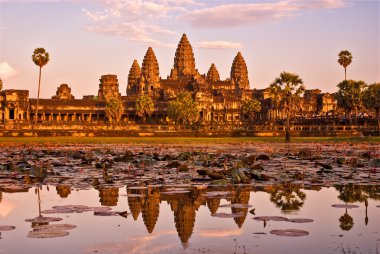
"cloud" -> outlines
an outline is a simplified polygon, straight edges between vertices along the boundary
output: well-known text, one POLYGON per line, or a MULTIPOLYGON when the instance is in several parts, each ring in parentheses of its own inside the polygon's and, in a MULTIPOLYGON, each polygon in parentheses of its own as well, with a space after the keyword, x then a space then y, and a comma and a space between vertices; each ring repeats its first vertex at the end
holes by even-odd
POLYGON ((175 19, 185 11, 187 6, 202 6, 193 0, 133 0, 129 1, 107 0, 99 0, 96 2, 103 6, 103 10, 94 10, 82 9, 83 14, 91 21, 86 27, 86 31, 115 36, 120 36, 126 38, 126 41, 143 43, 144 45, 164 47, 174 47, 175 45, 163 42, 170 36, 178 36, 178 34, 161 25, 161 21, 175 19))
POLYGON ((242 234, 244 232, 240 229, 230 230, 219 230, 213 229, 215 230, 200 230, 199 232, 199 236, 204 237, 223 238, 227 237, 238 236, 242 234))
POLYGON ((95 249, 98 252, 104 253, 123 254, 121 253, 140 254, 147 254, 166 253, 175 248, 175 243, 167 243, 164 241, 162 241, 162 237, 177 235, 175 231, 159 231, 161 232, 150 234, 152 235, 137 237, 127 237, 124 241, 111 243, 100 243, 94 244, 86 248, 86 253, 94 253, 95 249))
POLYGON ((8 64, 10 63, 5 62, 1 62, 0 65, 0 79, 1 77, 4 81, 5 80, 9 78, 16 75, 18 73, 13 67, 8 64))
POLYGON ((192 26, 199 28, 222 28, 255 24, 265 22, 272 22, 299 15, 301 10, 318 9, 327 9, 342 8, 346 6, 346 2, 343 0, 281 0, 283 1, 257 3, 235 4, 223 4, 211 7, 197 9, 192 11, 184 16, 184 19, 188 20, 192 26))
POLYGON ((243 46, 242 44, 238 42, 222 41, 202 41, 198 43, 197 42, 196 47, 206 49, 239 49, 243 48, 243 46))

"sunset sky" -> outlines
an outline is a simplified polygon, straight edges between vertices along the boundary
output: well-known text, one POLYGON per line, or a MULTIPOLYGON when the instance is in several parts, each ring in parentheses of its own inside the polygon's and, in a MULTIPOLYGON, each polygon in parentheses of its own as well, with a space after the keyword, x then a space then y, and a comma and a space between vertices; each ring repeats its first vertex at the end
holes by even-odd
POLYGON ((82 98, 82 95, 97 94, 100 75, 116 74, 119 80, 120 92, 125 95, 128 73, 134 59, 137 59, 140 65, 148 47, 152 46, 158 59, 161 77, 166 78, 172 68, 175 49, 182 34, 186 33, 193 47, 196 61, 196 67, 200 73, 206 73, 211 63, 215 63, 222 79, 228 79, 232 62, 237 52, 241 51, 247 63, 251 88, 266 88, 280 72, 287 71, 299 74, 308 89, 318 88, 326 92, 336 92, 336 86, 344 77, 344 70, 337 62, 337 55, 342 50, 349 50, 353 56, 353 62, 348 68, 348 79, 363 80, 368 83, 380 82, 380 4, 379 0, 227 0, 71 0, 0 0, 0 76, 3 80, 4 89, 30 89, 30 97, 37 97, 38 69, 31 60, 34 48, 43 47, 50 53, 50 62, 43 69, 41 97, 50 99, 60 84, 66 83, 72 88, 72 92, 76 98, 82 98))

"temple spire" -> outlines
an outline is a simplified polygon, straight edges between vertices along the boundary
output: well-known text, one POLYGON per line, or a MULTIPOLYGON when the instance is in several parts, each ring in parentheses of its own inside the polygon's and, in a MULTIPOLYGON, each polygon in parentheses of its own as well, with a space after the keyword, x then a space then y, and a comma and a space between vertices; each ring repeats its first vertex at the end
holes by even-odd
POLYGON ((141 73, 142 75, 145 80, 145 87, 143 87, 143 89, 144 93, 149 94, 153 93, 155 89, 156 89, 160 87, 159 66, 154 52, 152 48, 150 47, 149 47, 146 53, 142 64, 141 73))
POLYGON ((137 60, 134 60, 129 72, 128 79, 127 91, 126 91, 128 96, 129 95, 138 94, 139 90, 138 88, 139 82, 141 78, 141 70, 137 60))
POLYGON ((192 47, 185 33, 183 35, 180 41, 176 50, 173 69, 171 71, 170 79, 176 80, 182 78, 190 76, 196 75, 197 72, 195 68, 195 60, 192 47))
POLYGON ((211 82, 215 82, 220 81, 220 76, 218 71, 214 63, 212 63, 212 64, 208 71, 207 75, 207 79, 211 81, 211 82))
POLYGON ((246 63, 241 53, 239 51, 238 53, 234 59, 232 64, 231 71, 231 81, 235 86, 236 87, 242 89, 249 89, 248 71, 246 63))

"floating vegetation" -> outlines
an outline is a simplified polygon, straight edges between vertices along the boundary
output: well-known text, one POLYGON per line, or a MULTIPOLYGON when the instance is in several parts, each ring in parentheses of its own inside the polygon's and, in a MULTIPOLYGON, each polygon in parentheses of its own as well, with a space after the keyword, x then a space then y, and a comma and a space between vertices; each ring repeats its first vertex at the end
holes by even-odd
POLYGON ((246 204, 224 204, 226 205, 222 205, 219 207, 223 207, 238 208, 248 208, 252 207, 252 205, 246 204))
POLYGON ((295 229, 281 229, 279 230, 271 230, 270 233, 276 235, 280 236, 295 237, 305 236, 309 235, 309 232, 303 230, 295 229))
POLYGON ((358 205, 342 204, 336 204, 332 205, 332 207, 336 208, 340 208, 351 209, 360 207, 358 205))
POLYGON ((252 218, 255 220, 262 221, 288 221, 288 219, 284 217, 278 216, 260 216, 252 218))
POLYGON ((32 238, 52 238, 68 236, 69 234, 69 232, 61 230, 39 230, 35 231, 30 231, 27 236, 27 237, 32 238))
POLYGON ((290 219, 286 220, 289 222, 298 223, 310 223, 314 221, 313 219, 296 218, 295 218, 290 219))
POLYGON ((25 220, 26 222, 39 223, 47 223, 61 221, 62 219, 63 218, 53 217, 48 217, 38 216, 40 217, 36 217, 31 219, 27 219, 25 220))
POLYGON ((33 231, 43 230, 50 231, 69 230, 73 229, 77 227, 76 225, 68 224, 50 224, 46 225, 38 225, 33 228, 35 230, 33 231))
POLYGON ((13 226, 5 225, 0 225, 0 232, 6 231, 10 231, 15 229, 17 227, 13 226))
POLYGON ((215 213, 211 214, 212 217, 223 218, 237 218, 245 216, 246 215, 242 212, 238 212, 240 213, 215 213))

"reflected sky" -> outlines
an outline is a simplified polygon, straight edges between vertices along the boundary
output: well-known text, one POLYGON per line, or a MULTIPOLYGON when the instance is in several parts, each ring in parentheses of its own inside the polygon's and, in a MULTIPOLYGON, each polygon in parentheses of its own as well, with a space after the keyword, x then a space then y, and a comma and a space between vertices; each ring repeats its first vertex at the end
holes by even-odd
POLYGON ((285 253, 342 253, 349 250, 364 253, 376 253, 376 248, 380 243, 380 234, 378 228, 380 220, 380 211, 379 186, 350 186, 325 188, 317 187, 302 188, 298 185, 289 184, 276 186, 258 187, 247 186, 225 187, 182 187, 189 192, 174 193, 179 190, 172 187, 123 188, 108 187, 100 189, 78 190, 71 188, 43 186, 40 191, 42 212, 58 205, 85 205, 90 207, 109 206, 113 211, 128 212, 127 218, 119 216, 95 216, 93 212, 58 214, 42 214, 46 216, 63 218, 61 222, 78 226, 66 237, 47 239, 35 239, 27 238, 28 231, 33 230, 32 225, 24 220, 37 217, 39 213, 38 198, 34 188, 30 188, 28 192, 16 193, 3 192, 0 207, 0 225, 16 225, 16 230, 1 232, 0 253, 190 253, 285 253), (294 223, 286 221, 261 221, 252 219, 257 216, 282 216, 288 218, 305 218, 315 220, 310 223, 294 223), (297 229, 309 231, 309 235, 301 237, 286 237, 273 235, 269 232, 275 229, 297 229), (352 209, 335 208, 331 205, 348 203, 360 206, 352 209), (216 191, 228 194, 210 197, 208 194, 216 191), (238 204, 245 205, 234 207, 222 205, 238 204), (250 213, 253 208, 255 215, 250 213))

